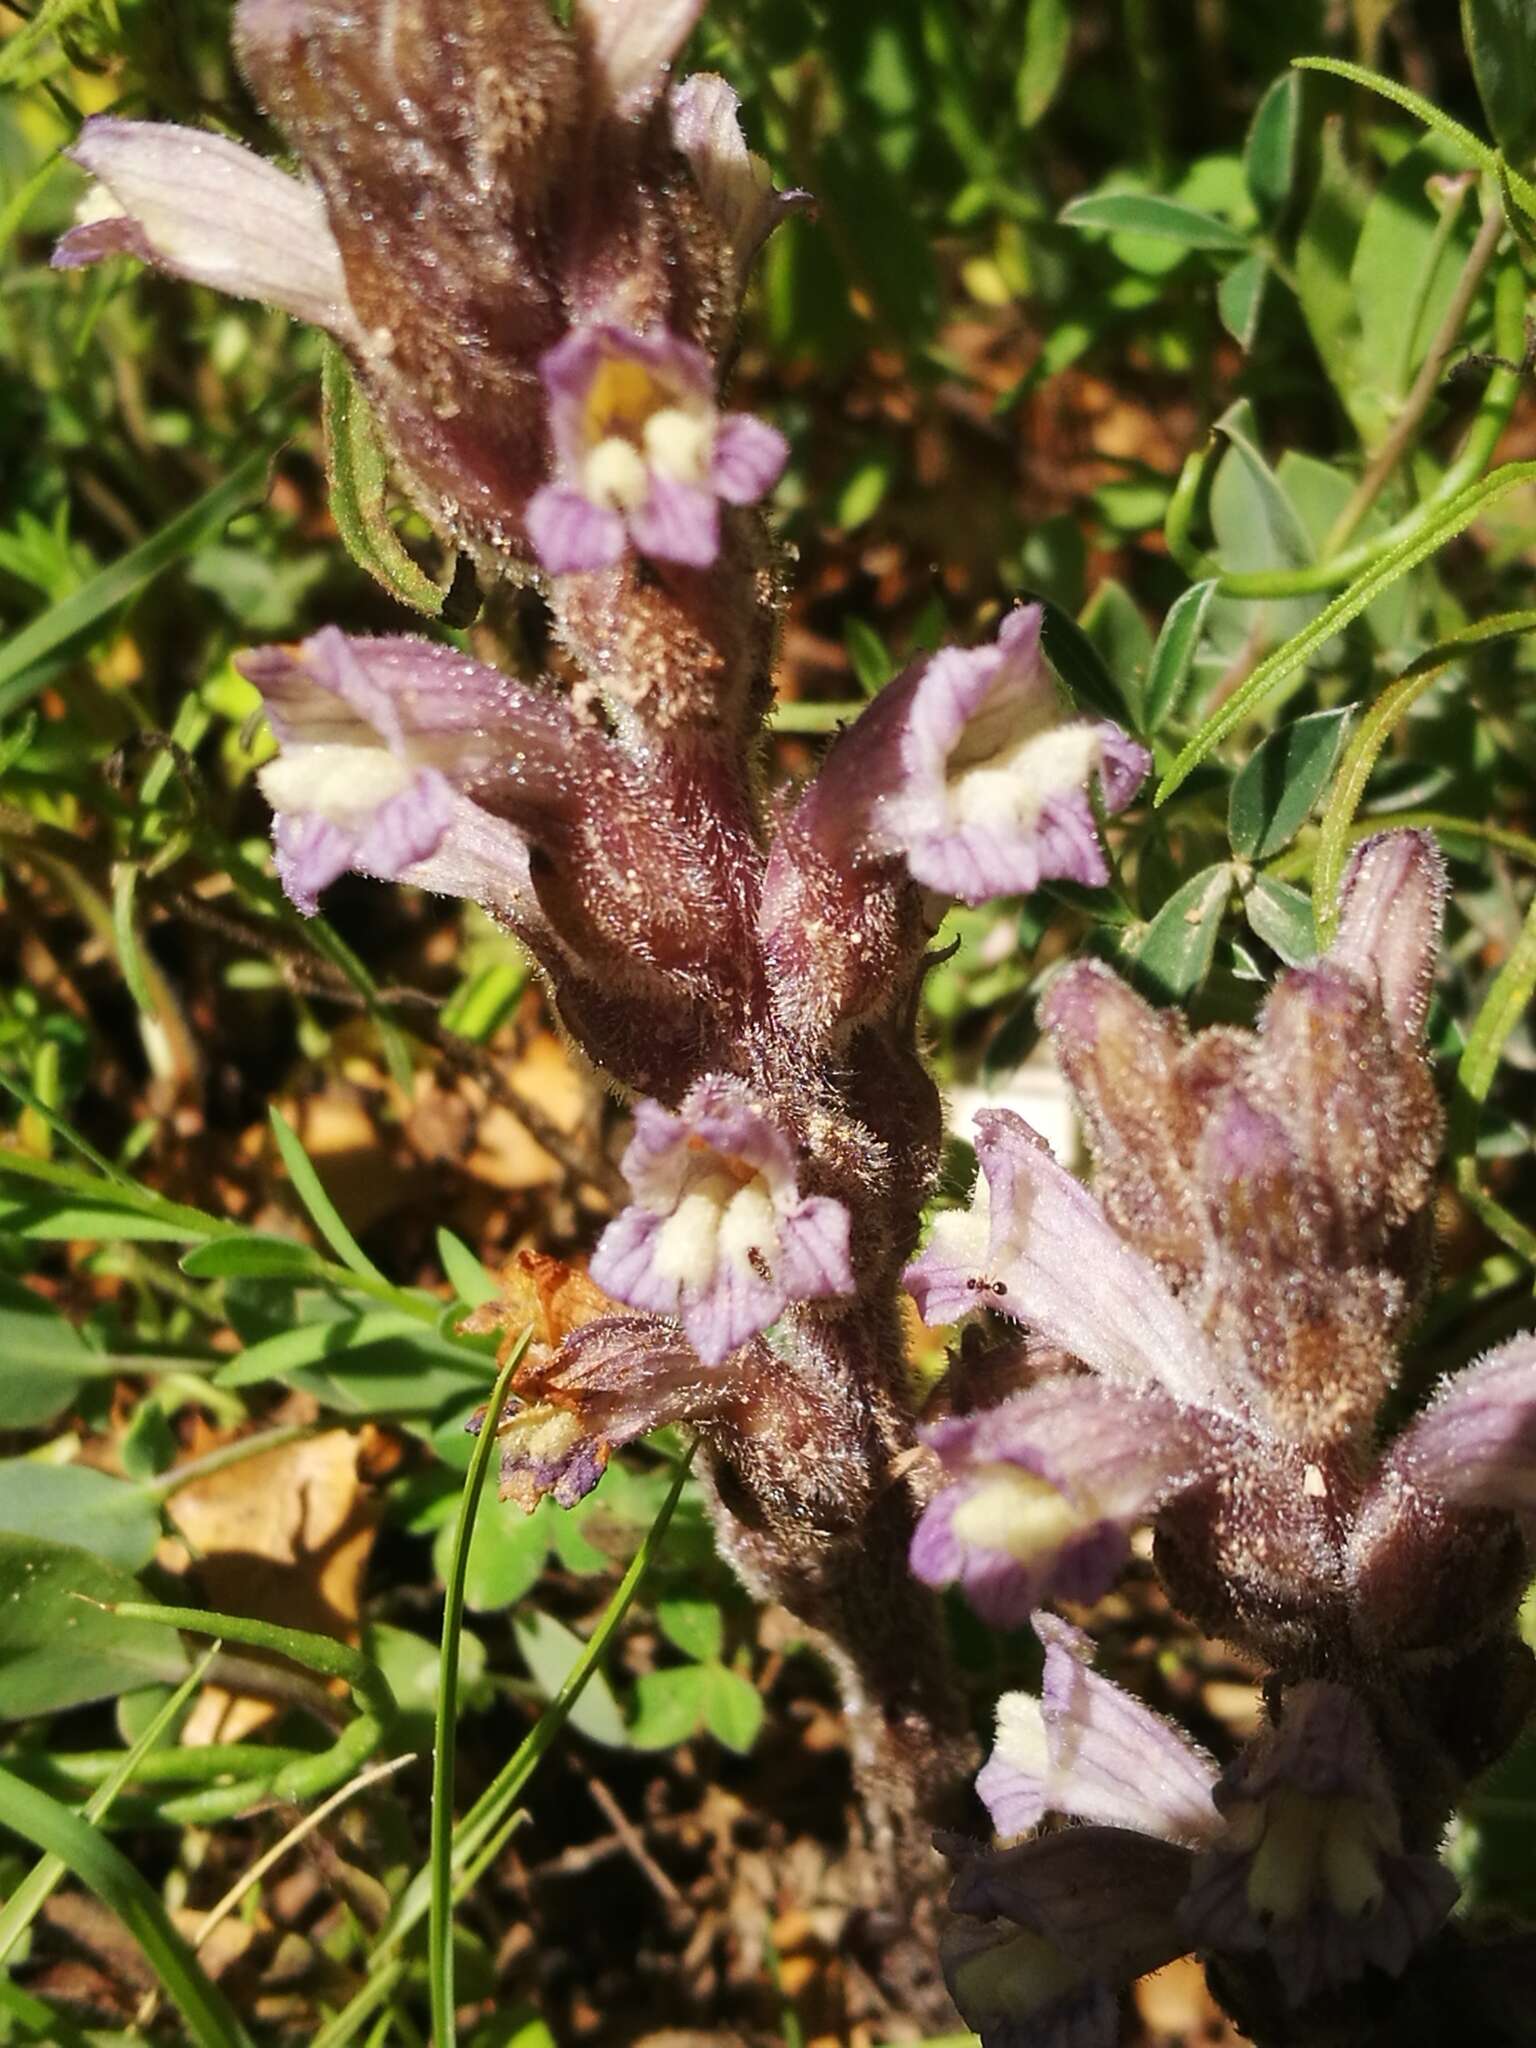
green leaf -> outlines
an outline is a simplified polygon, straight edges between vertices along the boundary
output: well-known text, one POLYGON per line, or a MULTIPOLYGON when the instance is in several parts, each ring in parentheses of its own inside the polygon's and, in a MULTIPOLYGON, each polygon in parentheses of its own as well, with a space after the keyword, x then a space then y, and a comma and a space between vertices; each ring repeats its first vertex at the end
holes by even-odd
POLYGON ((1224 862, 1203 870, 1171 895, 1130 951, 1137 978, 1161 999, 1181 1001, 1199 985, 1209 971, 1220 926, 1232 890, 1232 870, 1224 862))
POLYGON ((12 1535, 56 1540, 61 1531, 68 1534, 71 1544, 131 1573, 147 1564, 155 1552, 162 1528, 154 1497, 142 1487, 82 1465, 48 1465, 24 1458, 0 1460, 0 1530, 12 1535))
POLYGON ((1266 877, 1259 877, 1244 896, 1244 913, 1253 932, 1288 966, 1298 966, 1314 958, 1318 949, 1312 901, 1302 890, 1266 877))
POLYGON ((844 643, 857 680, 867 696, 874 696, 897 673, 897 665, 879 634, 862 619, 851 617, 844 624, 844 643))
POLYGON ((342 350, 327 338, 323 343, 322 391, 331 510, 340 535, 352 558, 401 603, 432 616, 441 612, 444 594, 405 549, 387 515, 389 458, 369 403, 356 382, 342 350))
POLYGON ((1024 56, 1016 79, 1015 102, 1019 122, 1028 129, 1044 117, 1057 93, 1070 55, 1072 21, 1069 0, 1029 0, 1024 25, 1024 56))
POLYGON ((708 1671, 696 1663, 643 1673, 635 1684, 636 1713, 626 1732, 629 1745, 640 1750, 671 1749, 694 1734, 704 1719, 708 1671))
MULTIPOLYGON (((510 1503, 491 1502, 478 1515, 470 1547, 465 1582, 467 1604, 477 1613, 502 1613, 522 1600, 541 1577, 553 1538, 552 1524, 559 1511, 544 1502, 530 1515, 510 1503)), ((451 1561, 454 1532, 451 1525, 440 1530, 434 1542, 434 1564, 439 1576, 445 1580, 451 1561)))
POLYGON ((697 1598, 673 1597, 657 1602, 656 1617, 663 1634, 684 1654, 699 1662, 719 1658, 723 1647, 724 1627, 718 1606, 713 1602, 697 1598))
POLYGON ((1268 222, 1276 218, 1289 198, 1296 174, 1301 110, 1301 81, 1293 74, 1282 74, 1267 90, 1251 122, 1244 153, 1244 171, 1247 188, 1262 219, 1268 222))
POLYGON ((708 1729, 723 1745, 740 1754, 747 1754, 755 1744, 764 1719, 764 1703, 756 1688, 744 1677, 720 1664, 703 1666, 703 1712, 708 1729))
MULTIPOLYGON (((580 1664, 587 1647, 574 1633, 552 1617, 538 1612, 516 1617, 512 1627, 520 1651, 541 1693, 551 1701, 559 1695, 567 1678, 580 1664)), ((626 1747, 628 1739, 623 1717, 605 1677, 595 1671, 569 1713, 571 1724, 590 1739, 610 1747, 626 1747)))
POLYGON ((313 1277, 323 1269, 323 1262, 312 1248, 284 1237, 254 1233, 220 1239, 197 1247, 182 1258, 181 1268, 189 1277, 199 1279, 228 1278, 280 1278, 313 1277))
POLYGON ((1058 678, 1077 702, 1121 723, 1132 723, 1128 703, 1093 643, 1078 622, 1053 601, 1026 591, 1019 594, 1043 604, 1041 647, 1058 678))
POLYGON ((1143 680, 1153 647, 1152 635, 1141 612, 1125 588, 1115 578, 1106 578, 1094 591, 1080 617, 1079 625, 1115 683, 1118 695, 1127 703, 1138 704, 1142 701, 1143 680))
POLYGON ((172 1925, 156 1893, 109 1838, 89 1822, 10 1773, 0 1769, 0 1823, 45 1852, 56 1856, 124 1923, 150 1963, 167 1994, 180 2009, 199 2048, 249 2048, 249 2039, 221 1992, 204 1973, 189 1945, 172 1925))
POLYGON ((496 1279, 463 1241, 447 1228, 440 1226, 436 1234, 438 1256, 444 1272, 459 1299, 474 1308, 496 1301, 500 1297, 501 1289, 496 1279))
MULTIPOLYGON (((1492 176, 1499 172, 1501 161, 1499 152, 1417 92, 1369 69, 1344 60, 1321 57, 1304 57, 1291 60, 1296 68, 1324 72, 1358 84, 1400 106, 1453 145, 1461 158, 1492 176)), ((1509 165, 1504 166, 1511 187, 1527 211, 1536 213, 1536 187, 1509 165)))
POLYGON ((16 1431, 48 1424, 69 1407, 98 1368, 95 1353, 69 1321, 37 1293, 12 1279, 0 1277, 0 1428, 16 1431))
POLYGON ((886 497, 894 477, 894 458, 888 450, 881 450, 860 460, 846 476, 836 496, 832 513, 833 524, 843 532, 853 532, 872 518, 886 497))
POLYGON ((1324 791, 1337 760, 1351 711, 1347 708, 1308 715, 1270 734, 1249 758, 1233 781, 1229 803, 1229 836, 1235 855, 1249 861, 1266 860, 1286 846, 1300 829, 1324 791))
POLYGON ((1317 181, 1298 239, 1294 265, 1299 302, 1314 344, 1331 381, 1353 419, 1359 360, 1360 320, 1350 276, 1361 228, 1372 195, 1346 155, 1342 120, 1333 116, 1323 123, 1317 181))
POLYGON ((82 1549, 52 1541, 0 1532, 0 1719, 22 1719, 117 1695, 157 1682, 180 1682, 188 1663, 177 1635, 161 1627, 121 1619, 95 1604, 142 1598, 137 1581, 82 1549))
POLYGON ((1217 292, 1218 313, 1228 332, 1246 352, 1252 349, 1263 313, 1271 271, 1268 261, 1262 254, 1255 252, 1241 259, 1222 279, 1217 292))
POLYGON ((1509 463, 1456 494, 1417 532, 1379 557, 1304 628, 1258 664, 1250 676, 1204 724, 1179 755, 1159 786, 1157 802, 1164 803, 1203 759, 1321 647, 1384 592, 1467 527, 1478 515, 1511 491, 1536 478, 1536 461, 1509 463))
POLYGON ((1447 150, 1431 139, 1406 152, 1383 180, 1365 215, 1351 267, 1351 284, 1360 316, 1360 339, 1352 414, 1363 429, 1368 447, 1380 442, 1396 418, 1464 270, 1476 226, 1476 206, 1463 203, 1453 218, 1432 197, 1431 179, 1446 168, 1447 150))
POLYGON ((1536 149, 1536 12, 1528 0, 1462 0, 1462 32, 1489 127, 1504 156, 1515 166, 1527 165, 1536 149))
POLYGON ((1090 194, 1069 203, 1058 216, 1062 223, 1079 228, 1129 234, 1175 243, 1185 247, 1238 255, 1249 253, 1249 239, 1216 217, 1158 195, 1121 192, 1090 194))
MULTIPOLYGON (((41 691, 58 665, 52 660, 84 646, 123 603, 260 496, 269 464, 283 437, 269 437, 224 480, 151 536, 12 636, 0 650, 0 717, 5 717, 41 691)), ((14 52, 19 35, 4 46, 14 52)))
POLYGON ((1214 578, 1196 584, 1182 594, 1167 614, 1149 660, 1143 691, 1143 713, 1146 731, 1154 735, 1170 717, 1176 715, 1183 700, 1211 601, 1217 586, 1214 578))

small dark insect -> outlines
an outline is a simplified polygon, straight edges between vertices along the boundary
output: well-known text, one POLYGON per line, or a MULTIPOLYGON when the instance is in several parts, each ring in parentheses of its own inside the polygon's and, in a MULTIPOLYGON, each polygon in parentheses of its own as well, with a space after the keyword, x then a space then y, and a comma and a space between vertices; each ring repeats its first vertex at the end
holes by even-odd
POLYGON ((1526 320, 1524 352, 1520 361, 1516 362, 1497 353, 1471 351, 1465 355, 1447 371, 1447 381, 1458 379, 1478 371, 1490 372, 1499 367, 1524 378, 1536 370, 1536 319, 1529 315, 1526 320))
POLYGON ((443 600, 441 618, 447 626, 458 629, 466 628, 475 622, 481 609, 482 596, 471 557, 461 553, 457 558, 453 578, 443 600))

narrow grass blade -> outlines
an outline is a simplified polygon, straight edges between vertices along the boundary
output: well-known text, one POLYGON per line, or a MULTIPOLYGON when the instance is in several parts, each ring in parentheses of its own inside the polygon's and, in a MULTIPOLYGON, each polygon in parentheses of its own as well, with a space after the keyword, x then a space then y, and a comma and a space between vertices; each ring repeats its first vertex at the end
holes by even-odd
MULTIPOLYGON (((663 1540, 689 1474, 692 1448, 679 1464, 669 1493, 576 1664, 572 1667, 560 1689, 501 1772, 472 1807, 453 1837, 453 1863, 456 1876, 467 1868, 506 1821, 526 1785, 553 1744, 619 1628, 663 1540)), ((423 1867, 409 1882, 373 1952, 376 1959, 399 1945, 429 1910, 432 1871, 423 1867)))
POLYGON ((1354 831, 1355 818, 1376 763, 1393 730, 1415 702, 1450 665, 1471 650, 1536 630, 1536 611, 1490 616, 1423 653, 1378 696, 1351 741, 1339 767, 1323 817, 1314 871, 1313 897, 1320 945, 1330 944, 1337 925, 1339 885, 1354 831))
POLYGON ((0 651, 0 718, 8 715, 33 697, 47 682, 40 665, 99 626, 118 607, 259 496, 268 466, 284 436, 270 436, 227 477, 151 536, 13 636, 0 651))
MULTIPOLYGON (((81 1817, 92 1824, 102 1819, 125 1784, 138 1773, 146 1756, 157 1747, 161 1737, 206 1675, 221 1646, 215 1643, 162 1706, 130 1750, 126 1751, 83 1808, 81 1817)), ((0 1966, 9 1954, 66 1871, 64 1859, 48 1853, 19 1882, 0 1910, 0 1966)))
POLYGON ((310 1217, 343 1266, 364 1279, 390 1284, 362 1249, 331 1200, 299 1138, 275 1103, 269 1112, 273 1132, 290 1179, 310 1217))
POLYGON ((435 2048, 453 2048, 455 2039, 452 1925, 453 1919, 453 1811, 459 1654, 470 1543, 485 1480, 498 1446, 497 1428, 514 1376, 531 1339, 531 1330, 525 1330, 502 1368, 480 1427, 465 1481, 446 1582, 434 1740, 430 1831, 429 1992, 435 2048))
POLYGON ((1363 612, 1380 594, 1459 534, 1494 503, 1519 486, 1536 479, 1536 460, 1507 464, 1454 497, 1422 531, 1378 560, 1307 625, 1257 666, 1247 680, 1194 735, 1165 775, 1155 801, 1164 804, 1202 760, 1309 660, 1314 653, 1363 612))
POLYGON ((177 2005, 198 2048, 251 2048, 250 2039, 224 1996, 203 1971, 185 1940, 173 1927, 159 1898, 116 1846, 87 1821, 7 1771, 0 1768, 0 1823, 47 1853, 55 1855, 129 1928, 170 1999, 177 2005))

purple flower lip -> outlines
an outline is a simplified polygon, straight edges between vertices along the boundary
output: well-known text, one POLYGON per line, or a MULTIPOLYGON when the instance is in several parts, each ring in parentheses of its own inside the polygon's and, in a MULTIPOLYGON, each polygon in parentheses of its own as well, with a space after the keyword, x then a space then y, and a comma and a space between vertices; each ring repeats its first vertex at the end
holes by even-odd
POLYGON ((842 1204, 826 1196, 802 1197, 796 1177, 796 1154, 790 1139, 740 1081, 709 1076, 694 1087, 676 1114, 653 1102, 641 1102, 624 1167, 636 1200, 606 1230, 592 1262, 593 1279, 618 1299, 658 1314, 677 1317, 702 1360, 714 1365, 779 1318, 790 1304, 851 1293, 854 1281, 848 1253, 849 1217, 842 1204))
POLYGON ((720 554, 720 504, 750 505, 771 489, 787 462, 788 446, 775 429, 745 413, 720 413, 715 403, 713 366, 702 350, 663 331, 637 335, 611 325, 573 329, 542 361, 557 479, 537 492, 528 507, 527 529, 547 574, 578 573, 613 566, 631 545, 642 555, 696 569, 709 568, 720 554))

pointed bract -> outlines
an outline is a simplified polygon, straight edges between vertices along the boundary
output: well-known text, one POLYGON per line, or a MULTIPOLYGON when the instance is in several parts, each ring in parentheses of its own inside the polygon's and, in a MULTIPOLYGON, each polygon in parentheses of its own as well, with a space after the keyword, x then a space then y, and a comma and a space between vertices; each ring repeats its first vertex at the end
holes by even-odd
POLYGON ((1367 839, 1356 849, 1342 880, 1337 934, 1326 958, 1360 976, 1375 988, 1391 1030, 1398 1039, 1417 1039, 1422 1031, 1430 996, 1443 919, 1446 884, 1445 864, 1428 831, 1398 830, 1367 839))

